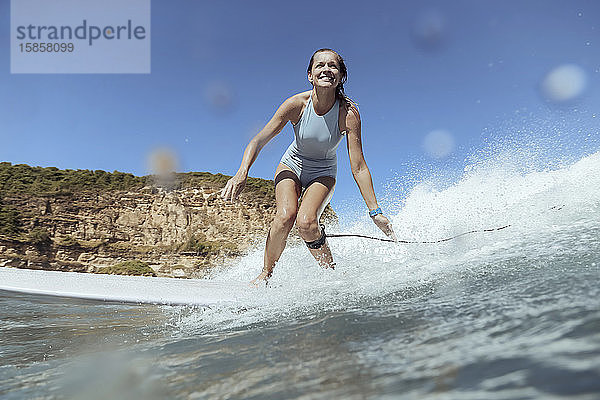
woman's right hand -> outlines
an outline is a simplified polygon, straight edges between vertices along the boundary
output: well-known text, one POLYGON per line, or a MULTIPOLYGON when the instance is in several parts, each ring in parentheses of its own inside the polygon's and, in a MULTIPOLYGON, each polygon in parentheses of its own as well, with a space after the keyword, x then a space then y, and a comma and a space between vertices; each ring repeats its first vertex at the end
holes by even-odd
POLYGON ((236 199, 243 190, 246 184, 247 176, 238 172, 231 178, 227 182, 225 186, 221 191, 221 196, 224 200, 228 201, 232 201, 236 199))

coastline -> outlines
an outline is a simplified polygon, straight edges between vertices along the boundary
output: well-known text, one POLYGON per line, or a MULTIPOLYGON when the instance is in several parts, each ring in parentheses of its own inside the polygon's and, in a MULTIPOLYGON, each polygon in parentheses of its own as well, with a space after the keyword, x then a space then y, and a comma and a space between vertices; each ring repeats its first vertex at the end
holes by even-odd
MULTIPOLYGON (((203 172, 180 173, 159 179, 155 176, 138 177, 115 171, 64 170, 0 163, 0 220, 3 224, 0 233, 0 266, 22 268, 97 273, 110 273, 185 278, 202 278, 262 243, 275 212, 273 181, 256 178, 249 178, 247 187, 237 202, 224 202, 218 194, 228 176, 203 172)), ((329 205, 322 217, 330 221, 338 221, 329 205)), ((289 241, 299 241, 297 235, 293 231, 289 241)))

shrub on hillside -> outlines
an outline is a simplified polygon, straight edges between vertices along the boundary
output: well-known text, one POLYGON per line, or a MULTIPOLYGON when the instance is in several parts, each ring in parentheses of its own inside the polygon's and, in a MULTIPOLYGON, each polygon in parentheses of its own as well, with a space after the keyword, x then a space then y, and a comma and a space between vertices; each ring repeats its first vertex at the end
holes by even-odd
POLYGON ((36 245, 50 243, 51 241, 50 235, 46 229, 37 227, 31 230, 26 236, 26 240, 30 243, 36 245))
POLYGON ((149 266, 147 263, 137 260, 130 260, 113 265, 108 267, 101 268, 95 273, 104 274, 128 275, 147 276, 156 276, 155 272, 149 266))

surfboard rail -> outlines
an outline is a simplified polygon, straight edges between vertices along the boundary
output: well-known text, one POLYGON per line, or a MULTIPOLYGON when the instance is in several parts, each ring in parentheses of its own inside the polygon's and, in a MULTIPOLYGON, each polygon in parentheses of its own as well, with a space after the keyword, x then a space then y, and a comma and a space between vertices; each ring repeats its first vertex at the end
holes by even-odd
POLYGON ((0 267, 0 290, 29 294, 113 302, 140 304, 181 305, 208 306, 232 304, 238 303, 243 293, 250 289, 249 285, 243 282, 230 282, 201 279, 187 279, 114 275, 24 269, 0 267))

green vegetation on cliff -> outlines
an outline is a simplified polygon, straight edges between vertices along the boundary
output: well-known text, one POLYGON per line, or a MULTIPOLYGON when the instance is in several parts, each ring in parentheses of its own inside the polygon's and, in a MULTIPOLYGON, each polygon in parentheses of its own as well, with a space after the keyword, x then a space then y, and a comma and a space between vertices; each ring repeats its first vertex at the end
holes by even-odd
POLYGON ((155 272, 150 268, 148 264, 144 262, 136 260, 132 260, 119 263, 108 267, 101 268, 95 273, 104 274, 128 275, 149 276, 156 276, 155 272))
POLYGON ((21 230, 21 221, 20 216, 17 210, 10 206, 3 204, 1 196, 0 199, 0 235, 4 235, 6 236, 13 237, 19 234, 21 230))
POLYGON ((37 245, 49 244, 51 241, 50 235, 46 229, 38 227, 34 227, 25 237, 26 241, 32 244, 37 245))
POLYGON ((33 167, 23 164, 13 165, 7 162, 0 162, 0 196, 19 194, 42 195, 53 195, 68 194, 81 191, 93 191, 132 190, 143 187, 146 183, 147 177, 137 177, 131 174, 115 171, 111 173, 100 170, 63 170, 53 167, 33 167))
MULTIPOLYGON (((0 200, 3 196, 25 194, 42 196, 53 195, 66 195, 78 192, 93 191, 134 191, 153 184, 155 178, 150 175, 141 177, 135 176, 133 174, 116 171, 112 173, 100 170, 63 170, 53 167, 32 167, 25 164, 12 165, 8 162, 0 162, 0 200)), ((200 187, 220 188, 224 186, 230 176, 205 172, 175 173, 175 182, 173 189, 200 187)), ((256 178, 248 178, 247 190, 258 194, 269 195, 275 195, 272 181, 256 178)))
MULTIPOLYGON (((213 174, 206 172, 190 172, 188 173, 180 173, 176 174, 178 184, 177 187, 182 188, 191 188, 201 186, 206 187, 210 187, 215 189, 224 187, 226 183, 231 177, 223 174, 213 174)), ((248 177, 245 191, 251 192, 255 194, 260 194, 264 196, 274 196, 274 186, 273 181, 257 178, 248 177)))
POLYGON ((213 246, 209 243, 200 239, 200 238, 195 235, 191 235, 184 243, 177 247, 177 252, 195 253, 198 255, 207 255, 213 251, 214 251, 213 246))

